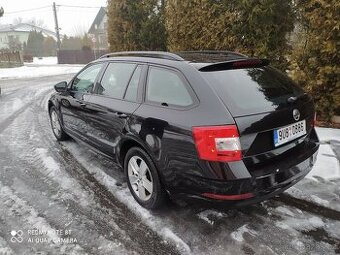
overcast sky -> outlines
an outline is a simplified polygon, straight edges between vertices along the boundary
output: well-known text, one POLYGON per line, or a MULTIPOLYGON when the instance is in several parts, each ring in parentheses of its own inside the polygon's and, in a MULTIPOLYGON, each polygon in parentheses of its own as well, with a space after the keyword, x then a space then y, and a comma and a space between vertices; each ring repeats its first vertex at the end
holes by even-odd
MULTIPOLYGON (((5 12, 3 17, 0 20, 0 24, 11 24, 16 19, 20 17, 25 21, 34 18, 37 20, 42 20, 46 28, 55 31, 54 20, 52 9, 53 1, 58 5, 65 5, 93 7, 107 6, 107 0, 0 0, 0 7, 3 7, 5 12), (42 9, 19 12, 20 11, 32 9, 41 7, 47 7, 42 9)), ((57 8, 59 27, 61 28, 60 33, 70 35, 80 34, 87 32, 95 17, 99 9, 100 8, 74 8, 61 6, 57 8)))

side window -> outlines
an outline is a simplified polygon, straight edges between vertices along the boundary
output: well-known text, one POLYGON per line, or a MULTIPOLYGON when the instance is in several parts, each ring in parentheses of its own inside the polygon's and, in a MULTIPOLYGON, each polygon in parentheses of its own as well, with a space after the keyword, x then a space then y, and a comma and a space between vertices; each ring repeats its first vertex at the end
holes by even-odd
POLYGON ((146 96, 147 101, 151 101, 156 102, 163 104, 164 103, 183 107, 191 105, 193 101, 187 89, 185 84, 176 72, 171 71, 166 69, 151 67, 149 71, 146 96))
POLYGON ((142 66, 138 66, 135 71, 131 79, 126 92, 125 97, 126 100, 134 101, 138 100, 137 99, 138 86, 140 78, 142 71, 142 66))
POLYGON ((122 99, 124 95, 125 90, 134 70, 136 66, 135 64, 123 63, 110 63, 105 72, 100 85, 98 89, 98 94, 107 96, 115 98, 122 99))
POLYGON ((91 91, 94 85, 94 81, 95 81, 102 67, 102 64, 94 64, 96 65, 92 65, 81 72, 73 81, 72 86, 72 90, 86 93, 91 91))

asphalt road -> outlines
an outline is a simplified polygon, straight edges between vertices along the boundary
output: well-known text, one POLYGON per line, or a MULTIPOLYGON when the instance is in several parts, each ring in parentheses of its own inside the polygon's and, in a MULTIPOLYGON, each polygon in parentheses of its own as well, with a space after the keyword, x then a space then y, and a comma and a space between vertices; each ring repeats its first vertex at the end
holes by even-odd
POLYGON ((340 254, 340 212, 327 208, 316 206, 312 203, 285 195, 259 204, 238 209, 203 207, 195 204, 181 205, 170 202, 161 210, 151 213, 137 205, 130 195, 121 170, 113 163, 72 140, 60 143, 55 140, 50 128, 46 106, 49 95, 53 92, 53 84, 70 78, 69 74, 60 76, 11 80, 0 80, 2 91, 0 98, 0 255, 7 254, 311 254, 340 254))

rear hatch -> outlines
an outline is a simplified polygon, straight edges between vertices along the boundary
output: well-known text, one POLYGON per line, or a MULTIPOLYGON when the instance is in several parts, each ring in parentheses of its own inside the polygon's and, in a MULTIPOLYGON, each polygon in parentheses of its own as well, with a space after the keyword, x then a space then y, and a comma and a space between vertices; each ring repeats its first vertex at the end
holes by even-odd
POLYGON ((286 160, 290 157, 298 157, 297 153, 303 153, 302 145, 313 130, 314 108, 313 103, 309 96, 286 75, 273 68, 268 66, 268 62, 256 59, 214 64, 199 69, 202 75, 216 92, 234 118, 239 130, 243 157, 247 167, 254 170, 258 169, 262 169, 272 161, 286 160))

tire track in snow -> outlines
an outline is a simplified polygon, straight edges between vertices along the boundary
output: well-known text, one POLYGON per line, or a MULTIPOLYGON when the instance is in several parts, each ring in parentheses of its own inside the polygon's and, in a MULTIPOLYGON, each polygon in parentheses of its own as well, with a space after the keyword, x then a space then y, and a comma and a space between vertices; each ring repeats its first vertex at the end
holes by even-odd
MULTIPOLYGON (((76 178, 69 175, 65 168, 73 169, 75 164, 71 161, 65 163, 54 141, 52 144, 46 109, 42 109, 45 100, 49 92, 47 89, 46 92, 40 93, 39 97, 44 99, 38 100, 27 109, 22 114, 17 116, 3 133, 0 138, 5 139, 3 143, 12 154, 13 159, 15 154, 20 162, 26 162, 26 169, 29 169, 31 175, 37 175, 29 181, 25 177, 16 183, 32 185, 33 179, 42 179, 43 186, 46 188, 45 194, 52 202, 54 197, 50 197, 58 188, 58 192, 55 198, 62 199, 65 204, 65 208, 59 205, 58 209, 61 209, 60 217, 66 209, 75 219, 81 219, 81 223, 85 224, 82 232, 90 230, 99 234, 98 238, 105 239, 118 240, 130 248, 144 254, 176 254, 174 247, 166 244, 154 233, 141 223, 137 223, 138 219, 126 217, 129 213, 125 207, 121 208, 121 204, 116 205, 114 201, 110 201, 110 208, 103 207, 101 203, 103 199, 91 190, 84 189, 83 185, 79 185, 76 178), (43 125, 41 126, 38 119, 43 118, 43 125), (47 134, 48 139, 44 138, 47 134), (17 154, 20 151, 25 152, 17 154), (125 233, 128 228, 128 234, 125 233)), ((105 251, 110 247, 115 247, 115 243, 111 243, 113 244, 99 247, 101 251, 105 251)), ((34 197, 43 198, 37 194, 29 199, 34 203, 34 197)), ((74 224, 69 226, 76 230, 81 230, 74 224)), ((48 219, 49 223, 53 222, 53 219, 48 219)), ((41 209, 41 205, 37 204, 38 209, 41 209)), ((132 253, 125 250, 125 253, 132 253)), ((92 242, 93 246, 97 245, 92 242)), ((57 206, 54 202, 53 206, 57 206)), ((45 215, 45 219, 49 218, 45 215)))
MULTIPOLYGON (((15 194, 13 190, 6 186, 4 186, 0 181, 0 194, 1 192, 0 201, 1 206, 0 209, 0 213, 3 219, 6 223, 7 227, 1 229, 1 232, 5 231, 2 235, 8 236, 13 229, 8 226, 12 224, 20 226, 20 229, 16 229, 15 231, 21 230, 24 231, 24 236, 28 233, 23 230, 28 230, 35 229, 47 231, 46 237, 53 240, 57 240, 58 236, 55 231, 43 217, 40 217, 38 212, 30 205, 15 194)), ((64 252, 71 254, 86 254, 84 250, 78 245, 70 244, 67 245, 50 242, 48 246, 49 247, 43 246, 45 250, 56 254, 58 250, 64 252)), ((27 254, 27 249, 19 243, 11 243, 11 249, 15 251, 18 254, 27 254)), ((32 247, 32 252, 38 252, 42 247, 37 244, 32 247)))

